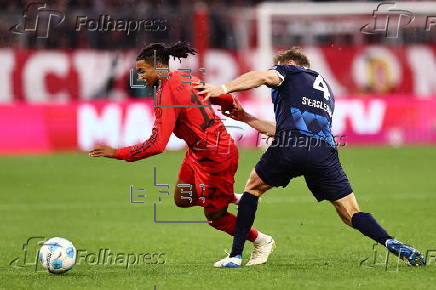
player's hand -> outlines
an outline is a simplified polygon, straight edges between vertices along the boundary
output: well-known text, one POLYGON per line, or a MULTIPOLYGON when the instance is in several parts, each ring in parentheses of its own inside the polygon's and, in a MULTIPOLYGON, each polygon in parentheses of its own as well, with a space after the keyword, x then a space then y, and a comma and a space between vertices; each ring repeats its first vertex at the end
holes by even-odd
POLYGON ((114 158, 116 149, 106 145, 97 145, 90 151, 89 152, 89 156, 92 157, 103 157, 114 158))
POLYGON ((233 108, 229 111, 222 111, 222 113, 223 115, 231 118, 238 121, 244 122, 248 120, 250 116, 244 109, 242 106, 242 105, 237 97, 234 97, 234 101, 233 108))
POLYGON ((221 86, 217 86, 199 82, 194 82, 194 88, 199 90, 198 94, 200 95, 204 95, 205 96, 204 100, 206 101, 211 97, 216 97, 223 94, 228 93, 224 91, 224 90, 221 86))

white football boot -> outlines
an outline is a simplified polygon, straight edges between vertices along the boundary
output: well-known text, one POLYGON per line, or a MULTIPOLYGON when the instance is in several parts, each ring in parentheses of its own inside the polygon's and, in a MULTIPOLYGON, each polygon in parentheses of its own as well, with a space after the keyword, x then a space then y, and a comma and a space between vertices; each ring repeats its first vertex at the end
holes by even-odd
POLYGON ((215 263, 214 262, 214 267, 221 268, 237 268, 241 267, 242 261, 242 256, 240 255, 238 255, 234 257, 229 257, 229 255, 225 258, 220 260, 215 263))
POLYGON ((247 263, 246 266, 250 266, 263 264, 267 262, 269 255, 272 253, 276 246, 275 242, 271 236, 268 236, 265 241, 258 243, 253 243, 253 248, 250 259, 247 263))

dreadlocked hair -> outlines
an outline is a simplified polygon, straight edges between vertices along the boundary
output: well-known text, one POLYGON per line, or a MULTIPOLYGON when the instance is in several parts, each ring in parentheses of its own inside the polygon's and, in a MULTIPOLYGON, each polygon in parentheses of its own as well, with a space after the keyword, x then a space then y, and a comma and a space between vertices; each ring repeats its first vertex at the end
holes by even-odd
POLYGON ((156 51, 156 63, 161 63, 167 65, 169 64, 169 58, 171 55, 174 59, 178 58, 180 62, 182 58, 186 58, 189 54, 194 55, 198 52, 191 47, 189 43, 180 41, 179 41, 171 46, 167 46, 162 43, 154 43, 150 44, 144 48, 142 50, 135 60, 143 60, 149 63, 154 63, 154 55, 156 51))

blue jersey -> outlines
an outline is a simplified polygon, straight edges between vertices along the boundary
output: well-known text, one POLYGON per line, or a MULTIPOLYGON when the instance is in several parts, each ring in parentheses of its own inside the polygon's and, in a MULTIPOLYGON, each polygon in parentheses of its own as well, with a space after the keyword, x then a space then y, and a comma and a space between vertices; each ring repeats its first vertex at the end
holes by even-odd
POLYGON ((322 77, 315 71, 300 66, 290 65, 276 65, 272 69, 278 72, 281 79, 282 83, 276 87, 272 88, 272 101, 274 105, 274 109, 276 122, 276 136, 283 131, 296 131, 301 134, 315 138, 324 140, 331 145, 335 146, 334 138, 331 131, 332 117, 335 102, 333 94, 329 86, 322 77))

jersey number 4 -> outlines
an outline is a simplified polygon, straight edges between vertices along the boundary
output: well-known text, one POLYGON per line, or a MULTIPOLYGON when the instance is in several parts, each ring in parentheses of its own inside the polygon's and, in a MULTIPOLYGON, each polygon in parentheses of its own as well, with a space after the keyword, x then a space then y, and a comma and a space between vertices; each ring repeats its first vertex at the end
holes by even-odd
POLYGON ((322 91, 325 99, 328 100, 329 100, 330 96, 330 92, 328 87, 323 78, 319 75, 318 75, 315 80, 313 84, 313 88, 318 90, 322 91))

